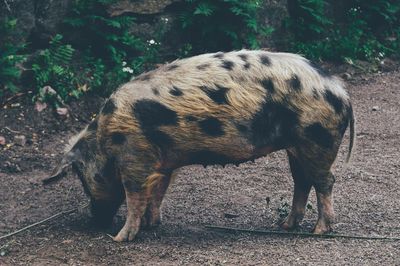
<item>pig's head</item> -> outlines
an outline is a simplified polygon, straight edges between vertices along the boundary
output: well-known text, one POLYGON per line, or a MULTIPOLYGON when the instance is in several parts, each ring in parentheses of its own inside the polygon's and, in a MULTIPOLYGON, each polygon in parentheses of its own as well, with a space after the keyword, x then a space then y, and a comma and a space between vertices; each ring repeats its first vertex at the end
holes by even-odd
POLYGON ((93 222, 100 227, 106 227, 110 225, 113 218, 124 198, 124 192, 121 182, 117 179, 118 173, 115 158, 107 158, 99 152, 95 132, 90 132, 89 127, 71 140, 71 142, 64 155, 50 177, 44 180, 45 184, 61 178, 66 175, 70 170, 78 176, 82 183, 85 193, 90 197, 91 203, 91 210, 93 217, 93 222))

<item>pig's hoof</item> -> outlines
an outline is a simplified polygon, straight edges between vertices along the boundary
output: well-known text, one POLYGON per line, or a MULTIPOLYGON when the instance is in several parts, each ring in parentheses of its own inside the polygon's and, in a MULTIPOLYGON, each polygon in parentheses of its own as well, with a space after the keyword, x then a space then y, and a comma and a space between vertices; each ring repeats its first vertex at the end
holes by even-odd
POLYGON ((314 228, 313 233, 313 234, 320 235, 327 233, 332 232, 332 229, 330 225, 326 223, 319 221, 318 221, 314 228))
POLYGON ((319 225, 317 224, 313 231, 313 235, 314 234, 322 235, 323 234, 332 232, 332 228, 330 226, 326 225, 319 225))
POLYGON ((299 227, 299 224, 292 219, 288 217, 280 224, 280 226, 281 228, 287 231, 295 229, 299 227))
POLYGON ((293 226, 289 225, 288 223, 284 221, 284 222, 280 224, 280 227, 285 230, 289 231, 289 230, 293 229, 293 226))
POLYGON ((135 237, 139 229, 131 228, 128 229, 124 227, 113 239, 114 241, 119 242, 123 242, 132 241, 135 237))

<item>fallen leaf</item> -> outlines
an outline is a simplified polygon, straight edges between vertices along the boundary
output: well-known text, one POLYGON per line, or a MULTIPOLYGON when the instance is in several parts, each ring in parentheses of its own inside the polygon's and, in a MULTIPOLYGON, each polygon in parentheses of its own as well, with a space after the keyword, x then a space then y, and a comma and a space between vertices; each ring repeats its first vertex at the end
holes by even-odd
POLYGON ((35 110, 39 112, 40 112, 47 108, 47 104, 40 101, 37 101, 35 104, 35 110))

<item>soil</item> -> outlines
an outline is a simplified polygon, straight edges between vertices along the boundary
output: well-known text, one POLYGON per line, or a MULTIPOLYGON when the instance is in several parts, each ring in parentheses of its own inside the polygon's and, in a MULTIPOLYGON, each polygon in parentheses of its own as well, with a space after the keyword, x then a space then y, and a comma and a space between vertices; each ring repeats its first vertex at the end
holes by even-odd
MULTIPOLYGON (((128 243, 114 243, 107 233, 115 235, 123 224, 126 210, 123 206, 115 219, 113 227, 105 232, 93 229, 90 223, 90 214, 86 208, 34 227, 19 234, 0 241, 0 265, 188 265, 317 265, 400 265, 400 241, 333 238, 325 239, 311 237, 264 235, 241 233, 236 234, 205 229, 205 225, 213 225, 265 230, 280 230, 278 225, 291 203, 293 185, 285 152, 278 152, 264 158, 237 166, 229 165, 224 168, 216 166, 207 167, 195 166, 186 167, 180 170, 177 178, 170 188, 163 204, 163 222, 157 229, 140 232, 135 241, 128 243)), ((400 237, 400 181, 398 173, 400 169, 400 69, 387 72, 357 76, 348 81, 348 90, 351 95, 357 121, 356 147, 351 164, 345 169, 344 160, 347 151, 348 137, 347 133, 333 169, 337 180, 334 189, 336 220, 334 230, 335 234, 400 237)), ((0 236, 48 217, 56 213, 76 207, 88 202, 78 179, 72 175, 52 185, 43 186, 40 181, 49 175, 69 138, 85 126, 84 120, 89 120, 102 104, 103 99, 91 96, 70 105, 75 118, 58 116, 51 107, 37 113, 29 96, 9 102, 0 112, 0 136, 5 136, 8 146, 0 146, 0 236), (14 143, 15 135, 25 135, 27 142, 23 147, 14 143)), ((315 194, 310 197, 307 213, 299 231, 310 232, 317 217, 315 194)))

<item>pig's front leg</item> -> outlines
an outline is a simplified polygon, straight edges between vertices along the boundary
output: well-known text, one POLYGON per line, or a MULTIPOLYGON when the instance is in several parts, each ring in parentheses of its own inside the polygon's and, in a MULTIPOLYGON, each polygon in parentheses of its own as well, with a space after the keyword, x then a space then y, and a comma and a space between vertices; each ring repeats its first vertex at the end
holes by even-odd
POLYGON ((141 219, 145 211, 147 204, 147 199, 145 190, 141 189, 133 189, 133 186, 141 186, 141 184, 128 185, 131 182, 125 181, 124 186, 126 198, 127 210, 127 215, 125 224, 118 234, 113 239, 118 242, 127 241, 131 241, 134 239, 140 228, 141 219))
POLYGON ((149 229, 153 227, 158 226, 161 222, 161 215, 160 208, 161 204, 169 185, 171 179, 171 175, 169 173, 167 174, 156 173, 148 177, 146 182, 148 183, 147 188, 148 204, 145 213, 143 217, 141 226, 144 228, 149 229))

